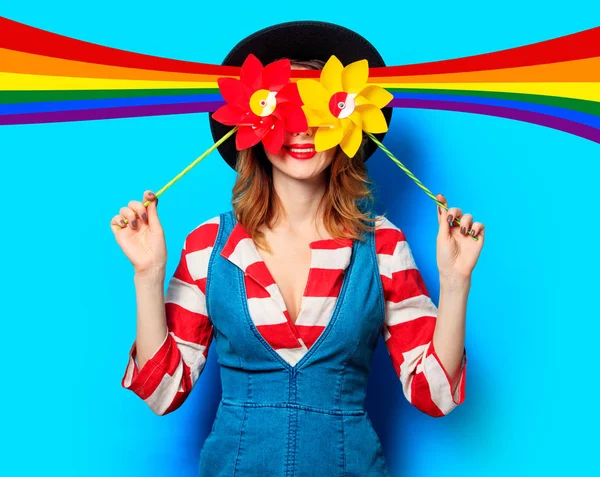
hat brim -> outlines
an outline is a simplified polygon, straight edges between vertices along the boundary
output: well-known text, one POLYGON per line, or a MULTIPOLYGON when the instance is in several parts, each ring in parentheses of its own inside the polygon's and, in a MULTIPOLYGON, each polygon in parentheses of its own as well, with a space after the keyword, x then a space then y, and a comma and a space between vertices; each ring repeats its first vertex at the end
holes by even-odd
MULTIPOLYGON (((382 67, 386 66, 381 56, 374 46, 363 37, 350 29, 331 23, 315 21, 295 21, 274 25, 256 32, 240 41, 229 53, 221 64, 227 66, 241 66, 249 54, 253 54, 265 65, 281 58, 286 58, 302 61, 316 59, 326 62, 333 54, 345 65, 363 59, 367 59, 370 67, 382 67)), ((234 135, 218 147, 218 151, 228 164, 235 170, 237 158, 234 135)), ((216 121, 209 115, 210 127, 215 143, 233 128, 216 121)), ((368 140, 364 147, 363 157, 365 161, 376 151, 378 145, 368 140)), ((382 111, 389 127, 392 115, 392 107, 385 107, 382 111)), ((374 134, 381 142, 386 133, 374 134)))

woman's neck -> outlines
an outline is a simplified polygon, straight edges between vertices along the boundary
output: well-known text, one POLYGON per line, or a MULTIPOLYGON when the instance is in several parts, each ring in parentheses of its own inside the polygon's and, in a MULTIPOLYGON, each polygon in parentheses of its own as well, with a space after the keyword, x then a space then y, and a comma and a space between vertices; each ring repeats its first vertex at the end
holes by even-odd
POLYGON ((325 174, 321 174, 316 178, 298 180, 284 174, 274 168, 273 173, 273 183, 275 191, 279 197, 283 207, 283 211, 275 227, 280 228, 284 228, 292 232, 297 231, 302 234, 305 234, 313 228, 312 230, 322 231, 321 211, 317 214, 320 202, 326 189, 325 174))

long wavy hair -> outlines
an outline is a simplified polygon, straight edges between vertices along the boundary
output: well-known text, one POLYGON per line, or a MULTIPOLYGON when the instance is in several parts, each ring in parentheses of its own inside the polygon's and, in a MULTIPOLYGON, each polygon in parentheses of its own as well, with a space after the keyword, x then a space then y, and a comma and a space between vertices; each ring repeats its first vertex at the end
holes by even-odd
MULTIPOLYGON (((363 137, 363 142, 355 157, 349 158, 338 145, 333 161, 324 172, 327 176, 325 192, 318 206, 317 214, 322 207, 324 227, 334 239, 351 238, 364 241, 363 232, 374 230, 376 218, 370 213, 374 200, 370 187, 372 183, 368 175, 364 161, 364 146, 367 138, 363 137)), ((259 248, 270 251, 264 235, 258 228, 264 225, 270 228, 275 224, 283 209, 281 201, 274 188, 272 174, 272 165, 266 156, 263 147, 261 143, 253 147, 239 152, 236 165, 237 176, 233 187, 232 206, 237 220, 252 238, 259 248)), ((325 63, 319 60, 299 61, 292 60, 292 65, 317 70, 322 69, 325 63)))

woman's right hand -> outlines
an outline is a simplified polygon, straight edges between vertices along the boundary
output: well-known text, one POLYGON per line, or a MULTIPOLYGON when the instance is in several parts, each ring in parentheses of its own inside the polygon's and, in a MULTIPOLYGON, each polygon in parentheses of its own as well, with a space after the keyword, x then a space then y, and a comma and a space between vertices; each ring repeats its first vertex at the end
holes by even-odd
POLYGON ((110 225, 117 242, 133 266, 136 275, 143 275, 158 272, 164 272, 167 259, 167 253, 164 232, 159 220, 157 212, 157 203, 158 199, 153 192, 148 190, 144 192, 143 201, 129 201, 128 206, 120 209, 120 213, 112 218, 110 225), (147 200, 151 201, 146 208, 142 203, 147 200))

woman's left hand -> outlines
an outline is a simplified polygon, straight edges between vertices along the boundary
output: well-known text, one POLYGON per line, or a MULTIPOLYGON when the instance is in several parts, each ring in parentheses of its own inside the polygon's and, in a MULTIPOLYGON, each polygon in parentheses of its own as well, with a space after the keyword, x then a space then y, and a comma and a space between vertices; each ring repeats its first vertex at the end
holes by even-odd
MULTIPOLYGON (((469 279, 478 259, 484 242, 484 225, 480 222, 474 222, 471 214, 463 214, 460 208, 454 207, 447 209, 437 205, 439 229, 437 239, 437 262, 440 275, 447 278, 459 277, 469 279), (456 218, 460 219, 460 226, 456 222, 456 218), (476 241, 472 236, 478 237, 476 241)), ((442 194, 437 194, 437 200, 447 206, 447 202, 442 194)))

